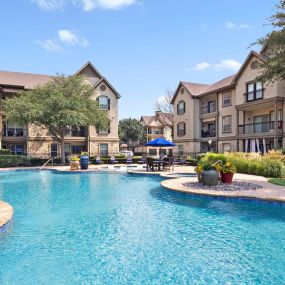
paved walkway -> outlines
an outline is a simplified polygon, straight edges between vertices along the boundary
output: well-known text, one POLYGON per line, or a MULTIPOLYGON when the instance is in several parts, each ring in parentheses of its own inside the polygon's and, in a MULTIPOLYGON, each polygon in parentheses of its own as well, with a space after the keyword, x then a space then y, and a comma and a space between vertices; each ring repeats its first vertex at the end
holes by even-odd
POLYGON ((5 228, 6 224, 8 224, 11 219, 12 219, 13 215, 13 207, 7 203, 2 201, 0 201, 0 231, 5 228))
POLYGON ((234 179, 236 181, 244 182, 248 182, 260 185, 264 188, 262 189, 253 190, 245 191, 219 191, 199 189, 195 189, 188 186, 184 183, 197 181, 197 178, 185 178, 185 177, 174 179, 166 180, 161 182, 162 186, 170 190, 187 193, 194 194, 225 197, 251 198, 263 200, 272 201, 285 202, 285 187, 280 186, 269 183, 266 178, 258 176, 242 174, 235 174, 234 179))

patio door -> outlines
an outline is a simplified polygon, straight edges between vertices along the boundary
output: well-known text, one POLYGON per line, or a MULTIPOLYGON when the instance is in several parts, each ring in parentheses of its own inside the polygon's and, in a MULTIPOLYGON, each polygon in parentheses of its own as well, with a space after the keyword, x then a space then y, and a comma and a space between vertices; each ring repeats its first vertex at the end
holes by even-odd
POLYGON ((269 123, 270 115, 261 115, 259 116, 254 116, 253 119, 253 124, 254 122, 253 128, 253 132, 255 133, 259 133, 268 132, 269 130, 269 123))

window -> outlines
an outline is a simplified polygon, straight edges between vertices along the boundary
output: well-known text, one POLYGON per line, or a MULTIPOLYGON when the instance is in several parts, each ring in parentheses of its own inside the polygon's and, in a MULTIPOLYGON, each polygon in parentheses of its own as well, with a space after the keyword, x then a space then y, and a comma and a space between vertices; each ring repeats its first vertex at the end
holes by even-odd
POLYGON ((181 122, 177 124, 177 136, 184 136, 186 134, 186 130, 185 123, 183 122, 181 122))
POLYGON ((247 84, 247 94, 246 92, 247 98, 247 102, 248 102, 261 99, 263 98, 263 86, 261 82, 257 82, 255 83, 251 83, 247 84))
POLYGON ((182 145, 178 145, 178 151, 179 155, 183 155, 184 151, 184 146, 182 145))
POLYGON ((72 145, 71 148, 71 153, 74 154, 82 154, 80 153, 86 151, 86 149, 85 145, 72 145))
POLYGON ((99 149, 100 147, 100 155, 105 156, 109 155, 108 154, 108 144, 100 144, 99 149))
POLYGON ((64 144, 64 148, 65 156, 71 155, 70 154, 70 144, 64 144))
POLYGON ((186 106, 185 101, 179 101, 177 105, 177 114, 180 115, 185 113, 185 108, 186 106))
POLYGON ((157 149, 149 149, 149 155, 157 155, 157 149))
POLYGON ((105 96, 101 96, 97 98, 97 100, 99 104, 99 109, 104 110, 110 110, 110 99, 107 97, 105 96))
POLYGON ((225 116, 223 117, 222 118, 222 129, 223 133, 226 133, 231 132, 231 116, 225 116))
POLYGON ((57 157, 58 155, 58 145, 56 143, 52 143, 51 145, 51 149, 50 153, 51 157, 57 157))
POLYGON ((231 93, 224 93, 223 96, 223 107, 230 106, 231 106, 232 102, 231 104, 231 96, 232 98, 231 93))
POLYGON ((25 153, 25 149, 23 144, 9 144, 5 146, 7 147, 5 148, 10 149, 11 153, 14 154, 23 155, 25 153))

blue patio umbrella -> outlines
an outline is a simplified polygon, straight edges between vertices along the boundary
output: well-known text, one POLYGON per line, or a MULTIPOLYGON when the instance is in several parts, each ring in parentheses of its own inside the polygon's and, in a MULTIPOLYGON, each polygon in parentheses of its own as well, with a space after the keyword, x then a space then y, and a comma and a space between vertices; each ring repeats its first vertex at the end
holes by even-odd
POLYGON ((151 141, 144 145, 146 146, 163 147, 169 147, 176 146, 176 144, 174 144, 174 143, 167 140, 163 138, 159 138, 155 139, 151 141))

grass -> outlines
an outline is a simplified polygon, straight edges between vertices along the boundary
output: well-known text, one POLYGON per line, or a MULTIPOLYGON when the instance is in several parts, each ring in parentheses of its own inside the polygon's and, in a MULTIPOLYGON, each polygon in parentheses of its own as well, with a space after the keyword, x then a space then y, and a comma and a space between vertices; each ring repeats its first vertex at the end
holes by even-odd
POLYGON ((269 182, 276 185, 285 186, 285 178, 271 178, 267 181, 269 182))

